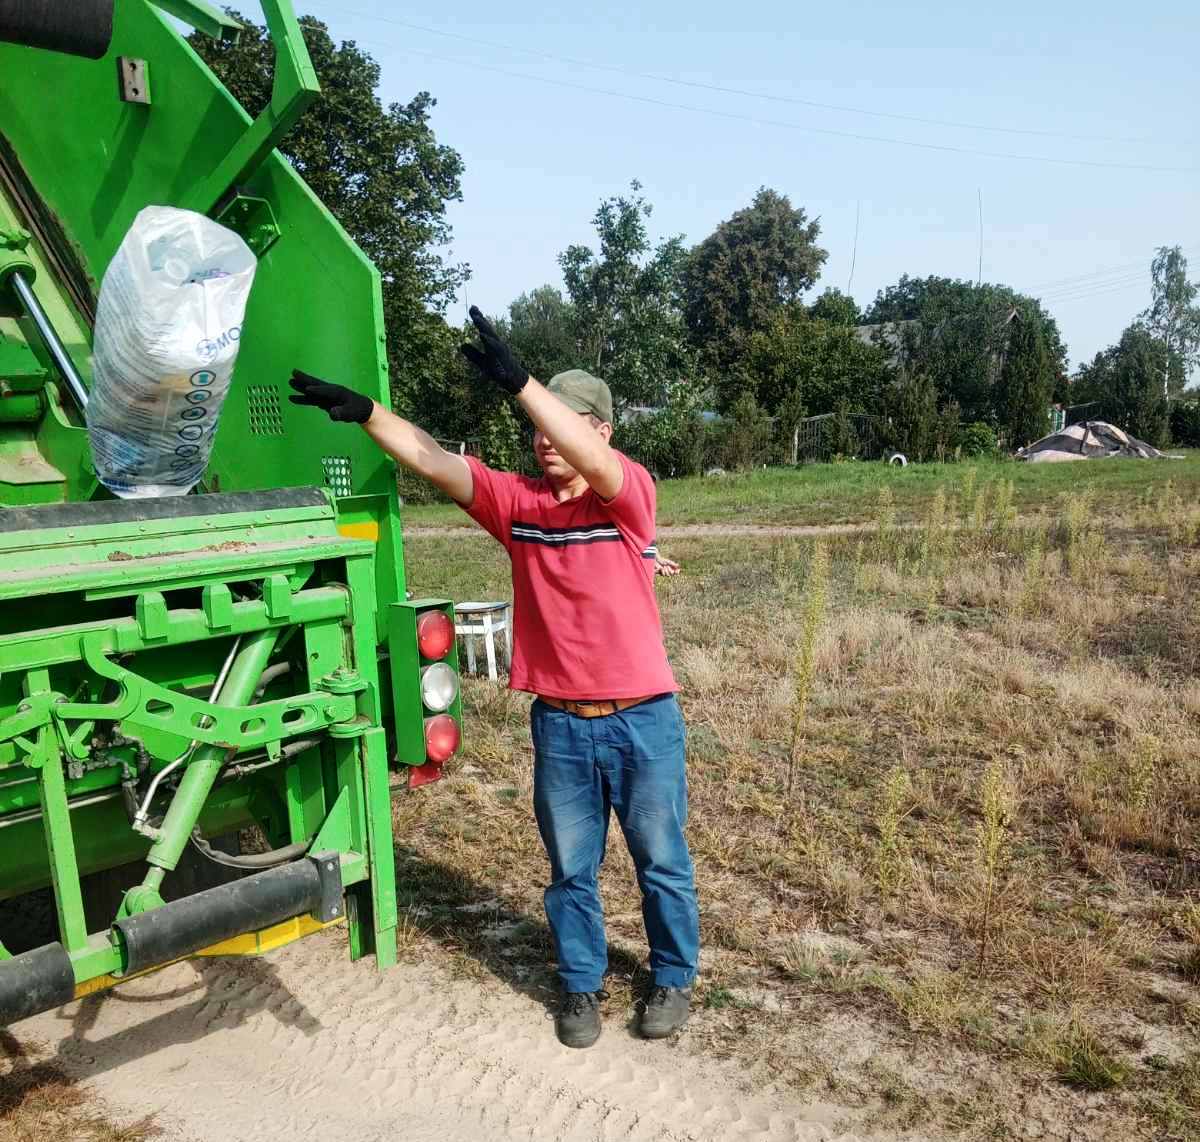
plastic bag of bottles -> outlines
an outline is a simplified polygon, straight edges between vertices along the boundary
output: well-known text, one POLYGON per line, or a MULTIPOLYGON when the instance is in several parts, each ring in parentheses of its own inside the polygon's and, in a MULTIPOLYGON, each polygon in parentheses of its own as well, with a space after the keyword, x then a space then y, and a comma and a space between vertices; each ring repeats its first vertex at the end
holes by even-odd
POLYGON ((200 481, 208 461, 222 404, 227 393, 238 352, 245 309, 257 265, 254 254, 238 235, 198 213, 153 205, 140 211, 105 273, 100 292, 94 334, 93 383, 86 415, 96 475, 109 490, 121 498, 185 495, 200 481))

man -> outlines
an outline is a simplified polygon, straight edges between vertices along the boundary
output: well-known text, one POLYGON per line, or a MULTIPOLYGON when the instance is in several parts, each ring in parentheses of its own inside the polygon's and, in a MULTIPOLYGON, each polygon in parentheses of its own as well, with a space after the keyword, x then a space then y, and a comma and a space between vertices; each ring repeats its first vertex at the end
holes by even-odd
POLYGON ((682 720, 654 593, 655 488, 649 472, 611 447, 612 397, 605 383, 578 369, 557 375, 546 388, 530 376, 476 307, 470 308, 482 347, 463 345, 464 356, 522 406, 537 428, 533 447, 544 474, 540 480, 492 470, 473 458, 444 451, 428 434, 361 395, 298 372, 293 375, 294 403, 317 406, 339 421, 357 421, 388 454, 444 491, 507 549, 512 563, 515 643, 509 686, 538 696, 530 711, 535 755, 534 809, 552 871, 544 899, 564 993, 556 1024, 559 1040, 569 1047, 590 1047, 600 1034, 607 945, 597 879, 605 850, 610 812, 615 812, 638 872, 653 982, 641 1006, 640 1033, 649 1038, 665 1038, 686 1022, 698 958, 699 930, 693 868, 683 831, 687 813, 682 720))

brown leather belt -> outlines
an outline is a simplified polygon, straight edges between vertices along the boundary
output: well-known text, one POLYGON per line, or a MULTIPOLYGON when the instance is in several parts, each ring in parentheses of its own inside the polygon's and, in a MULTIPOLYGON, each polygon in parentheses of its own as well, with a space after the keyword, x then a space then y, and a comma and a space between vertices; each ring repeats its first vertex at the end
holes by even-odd
POLYGON ((659 695, 650 695, 634 698, 599 700, 571 700, 539 695, 539 700, 554 708, 587 718, 607 716, 651 700, 659 695))

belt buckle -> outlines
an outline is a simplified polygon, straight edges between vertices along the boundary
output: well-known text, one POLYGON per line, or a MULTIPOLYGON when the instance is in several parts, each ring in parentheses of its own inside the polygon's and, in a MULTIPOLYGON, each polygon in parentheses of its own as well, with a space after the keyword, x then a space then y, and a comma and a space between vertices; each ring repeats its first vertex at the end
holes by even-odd
POLYGON ((591 700, 581 701, 577 700, 575 703, 576 711, 580 716, 587 717, 603 716, 603 712, 602 708, 607 702, 599 700, 591 700))

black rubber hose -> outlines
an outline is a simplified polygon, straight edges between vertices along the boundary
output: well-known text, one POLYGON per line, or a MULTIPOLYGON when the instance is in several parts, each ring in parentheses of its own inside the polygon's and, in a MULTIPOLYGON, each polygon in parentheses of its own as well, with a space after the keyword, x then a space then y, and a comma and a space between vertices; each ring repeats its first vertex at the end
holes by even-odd
POLYGON ((276 867, 304 856, 310 847, 310 841, 299 842, 262 853, 235 855, 222 852, 212 847, 197 831, 193 831, 191 837, 192 845, 206 858, 219 865, 242 870, 259 870, 276 867))
POLYGON ((61 0, 0 0, 0 40, 98 60, 107 53, 112 39, 114 0, 70 0, 69 4, 61 0))

